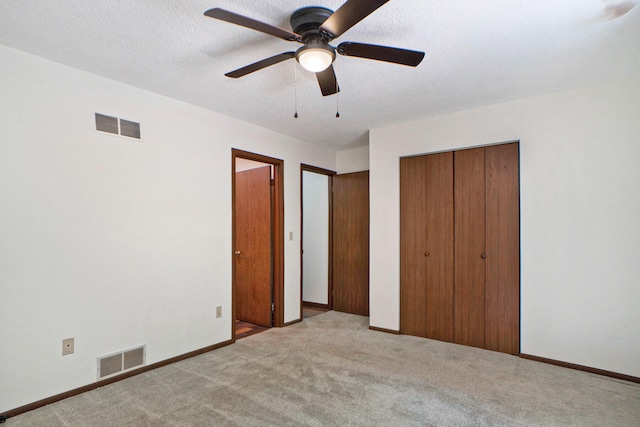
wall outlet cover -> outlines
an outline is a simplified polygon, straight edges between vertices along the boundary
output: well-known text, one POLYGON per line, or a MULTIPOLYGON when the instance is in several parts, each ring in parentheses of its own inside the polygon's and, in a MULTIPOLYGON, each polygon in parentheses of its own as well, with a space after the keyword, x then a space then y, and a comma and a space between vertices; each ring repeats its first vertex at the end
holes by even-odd
POLYGON ((216 309, 216 318, 218 318, 222 317, 222 306, 217 306, 216 309))

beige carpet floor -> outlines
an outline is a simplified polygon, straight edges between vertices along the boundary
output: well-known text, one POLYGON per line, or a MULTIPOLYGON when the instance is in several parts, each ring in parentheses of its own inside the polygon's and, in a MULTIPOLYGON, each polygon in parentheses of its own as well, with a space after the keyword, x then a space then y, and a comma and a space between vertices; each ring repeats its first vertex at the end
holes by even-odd
POLYGON ((368 330, 368 318, 335 312, 327 312, 286 328, 270 330, 244 339, 233 345, 149 372, 9 419, 5 426, 438 426, 640 426, 640 387, 635 384, 522 359, 498 353, 408 336, 397 336, 368 330))

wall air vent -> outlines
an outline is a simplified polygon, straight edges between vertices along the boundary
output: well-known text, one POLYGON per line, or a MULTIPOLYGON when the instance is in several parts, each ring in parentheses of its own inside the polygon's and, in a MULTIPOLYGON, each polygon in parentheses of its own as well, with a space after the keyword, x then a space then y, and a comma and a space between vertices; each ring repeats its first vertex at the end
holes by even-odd
POLYGON ((127 120, 98 113, 95 113, 96 130, 102 132, 138 139, 141 139, 140 123, 127 120))
POLYGON ((140 139, 141 134, 140 133, 140 124, 138 123, 122 119, 120 119, 120 135, 133 138, 140 139))
POLYGON ((131 369, 145 365, 146 353, 146 346, 143 345, 139 347, 100 357, 97 360, 97 378, 102 379, 118 373, 127 371, 131 369))
POLYGON ((97 130, 100 131, 115 134, 119 134, 118 118, 105 115, 97 113, 95 113, 96 127, 97 130))

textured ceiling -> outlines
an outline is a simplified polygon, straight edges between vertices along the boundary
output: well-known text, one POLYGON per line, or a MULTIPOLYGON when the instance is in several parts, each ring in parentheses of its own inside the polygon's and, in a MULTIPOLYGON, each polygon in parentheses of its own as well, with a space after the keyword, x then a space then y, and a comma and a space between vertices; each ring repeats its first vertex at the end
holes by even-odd
POLYGON ((208 0, 64 0, 1 0, 0 5, 0 43, 30 53, 202 107, 325 146, 344 148, 366 144, 368 129, 420 117, 640 75, 640 11, 635 2, 592 0, 468 0, 424 1, 392 0, 333 42, 354 41, 426 51, 425 60, 416 68, 339 55, 334 65, 341 90, 340 96, 322 97, 314 75, 298 67, 297 78, 298 120, 293 117, 295 105, 294 60, 287 61, 239 79, 224 78, 224 73, 275 54, 296 49, 300 45, 203 16, 204 11, 218 6, 289 30, 289 15, 301 6, 320 5, 336 10, 344 0, 282 0, 274 1, 208 0), (335 117, 338 101, 341 118, 335 117))

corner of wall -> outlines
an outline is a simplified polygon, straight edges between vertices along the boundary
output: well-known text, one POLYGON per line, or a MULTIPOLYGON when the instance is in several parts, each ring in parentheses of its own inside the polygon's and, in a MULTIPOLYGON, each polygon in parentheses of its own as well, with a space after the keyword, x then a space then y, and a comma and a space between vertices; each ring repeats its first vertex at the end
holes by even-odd
POLYGON ((336 165, 337 173, 340 174, 364 171, 369 170, 369 145, 343 150, 336 152, 336 165))

